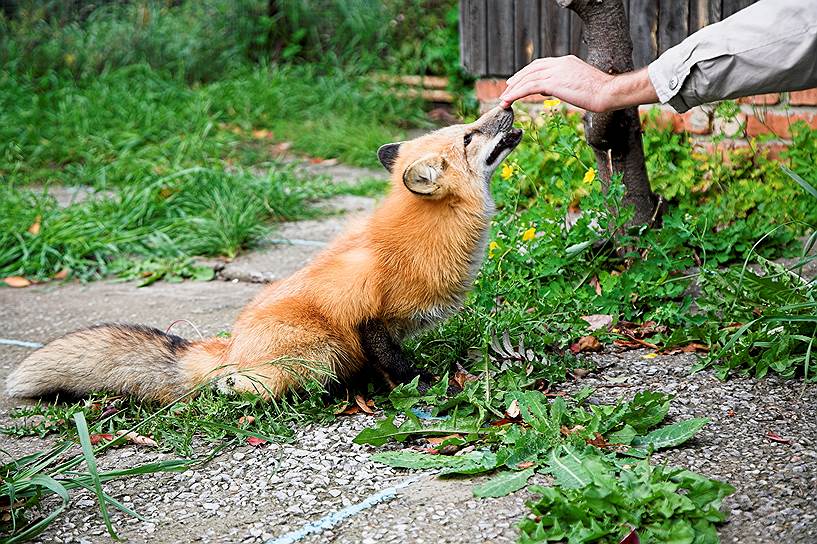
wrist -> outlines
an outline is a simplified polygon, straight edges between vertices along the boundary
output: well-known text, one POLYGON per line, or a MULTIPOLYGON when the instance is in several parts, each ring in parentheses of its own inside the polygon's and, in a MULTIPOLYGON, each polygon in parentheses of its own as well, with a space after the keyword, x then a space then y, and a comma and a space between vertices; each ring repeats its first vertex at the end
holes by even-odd
POLYGON ((605 83, 606 87, 603 94, 605 98, 604 111, 609 111, 647 104, 657 103, 658 99, 657 94, 648 75, 647 69, 643 68, 637 71, 614 75, 605 83))

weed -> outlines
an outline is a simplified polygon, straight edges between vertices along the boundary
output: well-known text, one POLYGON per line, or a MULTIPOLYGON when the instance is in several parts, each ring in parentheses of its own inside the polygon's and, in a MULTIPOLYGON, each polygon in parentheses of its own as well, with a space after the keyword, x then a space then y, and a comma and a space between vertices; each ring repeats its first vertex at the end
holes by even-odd
POLYGON ((111 442, 96 448, 92 448, 87 424, 83 412, 74 410, 73 417, 75 430, 81 441, 81 453, 75 453, 75 443, 71 441, 62 441, 51 449, 34 453, 8 462, 0 466, 0 499, 9 515, 0 522, 0 528, 5 536, 4 542, 15 543, 33 539, 47 528, 71 503, 70 492, 75 489, 89 489, 96 493, 109 533, 116 537, 107 512, 108 505, 140 519, 144 519, 103 491, 100 483, 110 480, 165 471, 183 471, 194 463, 188 460, 159 461, 119 470, 98 471, 95 461, 95 456, 115 443, 111 442), (53 494, 61 501, 50 511, 42 511, 50 506, 43 500, 53 494), (35 507, 40 510, 41 516, 34 518, 30 514, 35 507), (82 473, 77 467, 84 461, 88 470, 82 473))
POLYGON ((650 466, 648 459, 652 451, 678 446, 693 437, 708 420, 693 419, 660 426, 668 413, 671 396, 647 391, 639 393, 630 401, 611 406, 583 404, 592 391, 583 391, 574 399, 557 396, 552 400, 535 388, 524 366, 506 370, 517 375, 516 386, 501 380, 490 396, 484 391, 488 383, 496 383, 499 377, 495 371, 486 376, 451 382, 464 385, 462 392, 447 397, 448 377, 421 395, 416 382, 395 388, 388 397, 391 415, 358 435, 355 442, 380 446, 389 441, 428 441, 427 454, 409 450, 374 453, 372 459, 392 466, 415 469, 440 469, 440 477, 493 473, 492 478, 472 489, 476 497, 497 497, 522 489, 536 472, 550 474, 556 483, 552 488, 532 487, 542 498, 528 503, 534 514, 522 523, 522 543, 564 539, 570 542, 619 542, 635 526, 640 536, 666 540, 683 536, 690 540, 717 541, 715 525, 727 518, 720 508, 722 499, 735 491, 731 486, 681 469, 650 466))

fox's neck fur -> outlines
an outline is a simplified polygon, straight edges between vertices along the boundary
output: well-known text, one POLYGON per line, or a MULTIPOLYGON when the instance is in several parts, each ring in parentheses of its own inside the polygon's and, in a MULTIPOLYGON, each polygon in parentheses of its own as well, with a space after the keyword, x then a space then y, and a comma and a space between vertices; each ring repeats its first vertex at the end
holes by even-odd
POLYGON ((378 290, 382 295, 381 307, 377 311, 382 317, 395 319, 403 325, 415 319, 416 323, 401 332, 408 333, 429 324, 430 318, 437 320, 445 317, 460 304, 482 262, 484 256, 490 222, 494 209, 492 201, 483 194, 458 194, 439 200, 423 200, 407 198, 403 186, 395 186, 392 193, 370 219, 367 231, 375 258, 373 265, 388 273, 377 271, 377 275, 385 284, 378 290))

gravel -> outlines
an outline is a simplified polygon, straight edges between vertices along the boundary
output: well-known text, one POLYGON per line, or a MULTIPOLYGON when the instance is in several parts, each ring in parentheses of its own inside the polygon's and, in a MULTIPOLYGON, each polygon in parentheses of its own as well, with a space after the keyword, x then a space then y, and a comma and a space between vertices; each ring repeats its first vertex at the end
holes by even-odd
MULTIPOLYGON (((719 532, 724 543, 817 543, 817 452, 814 447, 817 436, 817 386, 807 386, 800 398, 802 383, 770 377, 760 381, 740 377, 722 384, 707 372, 689 375, 693 356, 680 355, 643 359, 644 351, 592 356, 601 370, 565 387, 569 392, 587 386, 596 388, 591 401, 609 403, 647 388, 676 394, 670 413, 673 420, 708 416, 711 421, 696 438, 682 447, 655 455, 655 461, 682 466, 731 483, 738 489, 725 503, 733 514, 719 532), (786 445, 765 438, 770 431, 792 442, 786 445)), ((119 533, 133 543, 192 541, 206 543, 237 542, 254 543, 281 536, 405 480, 414 474, 373 463, 368 455, 376 449, 352 443, 354 436, 373 421, 371 416, 359 415, 340 418, 328 426, 312 425, 301 428, 291 443, 242 448, 222 454, 204 467, 173 474, 160 474, 107 483, 106 491, 150 520, 144 522, 114 511, 113 522, 119 533)), ((482 479, 436 479, 429 473, 391 499, 357 514, 321 534, 307 536, 302 542, 515 542, 517 523, 526 513, 524 502, 530 496, 524 491, 499 499, 474 500, 470 489, 482 479)), ((91 492, 76 492, 74 507, 41 536, 40 542, 109 542, 91 492)), ((127 467, 140 462, 171 458, 142 448, 128 446, 105 454, 99 462, 103 469, 127 467)))

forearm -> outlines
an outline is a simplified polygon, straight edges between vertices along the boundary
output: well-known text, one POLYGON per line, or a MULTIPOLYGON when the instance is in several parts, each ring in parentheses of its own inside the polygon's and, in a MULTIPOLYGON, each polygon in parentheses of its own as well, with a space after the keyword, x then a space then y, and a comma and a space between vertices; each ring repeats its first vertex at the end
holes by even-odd
POLYGON ((798 90, 817 86, 817 0, 762 0, 720 22, 703 28, 663 54, 648 67, 648 74, 659 100, 682 112, 704 103, 770 92, 798 90))
POLYGON ((639 105, 657 103, 658 99, 656 91, 650 79, 646 67, 635 71, 611 76, 601 92, 606 98, 600 109, 604 111, 611 111, 639 105))

